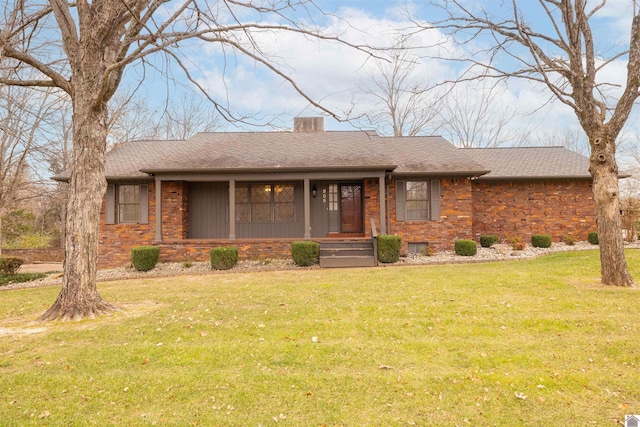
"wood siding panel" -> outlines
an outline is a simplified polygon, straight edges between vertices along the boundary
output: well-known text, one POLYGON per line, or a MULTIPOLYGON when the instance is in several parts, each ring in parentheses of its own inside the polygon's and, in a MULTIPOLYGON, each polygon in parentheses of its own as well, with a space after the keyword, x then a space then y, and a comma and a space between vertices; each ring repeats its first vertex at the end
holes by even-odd
POLYGON ((189 238, 228 238, 229 229, 228 224, 228 183, 190 183, 189 188, 188 208, 189 216, 189 222, 188 232, 189 238))

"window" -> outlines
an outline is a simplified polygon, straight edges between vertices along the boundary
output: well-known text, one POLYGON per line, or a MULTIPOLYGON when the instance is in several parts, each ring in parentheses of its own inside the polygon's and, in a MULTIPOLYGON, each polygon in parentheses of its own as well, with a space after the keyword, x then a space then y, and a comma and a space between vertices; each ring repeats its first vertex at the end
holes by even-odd
POLYGON ((400 180, 396 182, 396 220, 401 221, 415 221, 436 220, 440 219, 440 180, 422 180, 408 181, 400 180))
POLYGON ((148 224, 148 184, 110 184, 107 186, 106 201, 106 224, 122 223, 129 224, 148 224))
POLYGON ((235 197, 236 199, 236 222, 291 222, 295 220, 294 186, 287 184, 253 184, 249 185, 237 185, 235 197))
POLYGON ((118 202, 117 206, 118 218, 118 223, 136 223, 139 219, 139 209, 140 187, 139 185, 120 185, 118 188, 118 202))
POLYGON ((406 181, 406 220, 425 220, 429 219, 428 188, 428 183, 425 181, 406 181))
POLYGON ((328 207, 329 211, 338 211, 338 184, 329 184, 329 205, 328 207))

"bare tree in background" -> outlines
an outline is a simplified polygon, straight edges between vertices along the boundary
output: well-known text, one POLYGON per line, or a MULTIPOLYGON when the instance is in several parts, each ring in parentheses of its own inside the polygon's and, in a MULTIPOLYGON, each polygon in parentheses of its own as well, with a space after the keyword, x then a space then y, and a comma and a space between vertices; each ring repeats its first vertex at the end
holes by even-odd
POLYGON ((433 6, 443 10, 447 17, 431 26, 422 28, 426 30, 438 29, 449 33, 461 44, 470 49, 478 48, 466 60, 497 78, 521 78, 542 85, 558 100, 573 109, 582 128, 588 137, 590 148, 589 170, 593 178, 593 189, 600 246, 601 280, 604 285, 634 286, 633 279, 628 271, 621 228, 616 141, 640 93, 640 19, 636 2, 628 3, 634 9, 629 11, 632 16, 628 43, 624 45, 605 44, 606 40, 593 38, 592 21, 608 8, 622 7, 620 3, 608 4, 604 1, 592 2, 585 0, 542 0, 527 3, 528 7, 538 6, 535 22, 528 19, 519 6, 525 1, 512 0, 499 9, 507 16, 495 16, 482 9, 470 9, 466 1, 450 0, 433 6), (620 91, 610 96, 611 82, 605 82, 601 72, 615 61, 626 61, 627 77, 620 91))
MULTIPOLYGON (((381 134, 385 135, 402 136, 412 136, 435 133, 439 127, 438 119, 438 111, 441 98, 438 86, 430 84, 422 75, 420 58, 413 53, 406 40, 400 38, 389 51, 390 57, 378 59, 375 63, 375 69, 370 73, 368 85, 359 90, 366 98, 371 98, 375 107, 368 111, 364 112, 361 121, 365 127, 373 127, 381 134)), ((365 101, 365 106, 370 103, 365 101)))
POLYGON ((29 163, 34 159, 36 152, 46 143, 42 135, 44 126, 49 126, 53 114, 58 107, 51 95, 52 88, 44 88, 35 92, 24 88, 0 85, 0 254, 2 245, 2 218, 5 213, 19 202, 33 197, 29 183, 30 179, 29 163))
POLYGON ((162 139, 185 140, 199 132, 212 132, 220 129, 223 125, 223 119, 212 107, 210 103, 205 102, 200 98, 184 95, 172 102, 161 115, 157 129, 157 137, 162 139))
MULTIPOLYGON (((125 69, 134 64, 145 64, 149 55, 160 53, 182 69, 188 80, 197 85, 186 52, 190 42, 210 43, 221 47, 224 53, 246 55, 287 82, 312 105, 327 113, 332 114, 306 94, 263 49, 256 35, 265 32, 286 32, 309 38, 342 43, 361 50, 366 48, 348 44, 337 37, 320 33, 315 27, 307 27, 301 14, 308 13, 308 17, 318 12, 313 3, 305 1, 277 0, 270 2, 255 1, 155 0, 80 0, 76 1, 52 0, 44 3, 34 0, 9 0, 4 3, 0 20, 0 67, 10 74, 0 77, 0 84, 27 87, 54 87, 62 89, 71 100, 73 112, 73 149, 66 226, 65 259, 62 289, 55 302, 39 319, 79 319, 113 311, 115 307, 102 298, 96 288, 99 213, 106 187, 105 171, 108 125, 108 104, 120 85, 125 69), (33 79, 25 74, 33 69, 40 74, 33 79)), ((235 119, 223 101, 208 97, 225 119, 235 119)))
POLYGON ((442 123, 442 131, 445 137, 459 147, 463 148, 496 147, 503 145, 518 146, 523 145, 531 131, 530 125, 518 127, 513 126, 514 121, 524 117, 509 104, 504 102, 501 98, 506 91, 500 81, 472 80, 453 84, 443 101, 439 113, 439 118, 442 123))

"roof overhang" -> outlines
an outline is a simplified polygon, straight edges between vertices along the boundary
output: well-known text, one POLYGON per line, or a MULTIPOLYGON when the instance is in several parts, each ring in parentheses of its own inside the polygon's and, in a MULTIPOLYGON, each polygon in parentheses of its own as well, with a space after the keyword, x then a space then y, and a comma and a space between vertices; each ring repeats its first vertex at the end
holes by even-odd
POLYGON ((479 171, 475 170, 473 171, 433 171, 435 172, 427 171, 397 172, 392 172, 391 175, 395 177, 413 177, 417 176, 424 177, 443 178, 452 177, 462 177, 477 178, 490 172, 491 171, 485 170, 479 171))
POLYGON ((347 171, 369 171, 373 170, 380 171, 392 171, 397 168, 397 165, 384 164, 382 165, 343 166, 335 165, 328 165, 308 167, 274 167, 266 168, 262 167, 252 168, 216 168, 188 169, 182 168, 178 169, 150 168, 140 169, 140 172, 151 175, 186 174, 249 174, 272 173, 277 173, 284 172, 288 173, 303 172, 329 172, 334 170, 347 171))

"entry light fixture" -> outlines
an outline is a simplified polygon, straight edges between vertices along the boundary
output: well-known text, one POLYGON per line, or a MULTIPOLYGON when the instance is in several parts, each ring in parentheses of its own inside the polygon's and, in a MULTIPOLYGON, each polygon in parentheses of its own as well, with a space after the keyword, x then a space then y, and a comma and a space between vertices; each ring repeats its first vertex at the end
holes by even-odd
POLYGON ((315 183, 312 187, 311 193, 313 198, 316 198, 318 193, 318 190, 316 185, 315 183))

